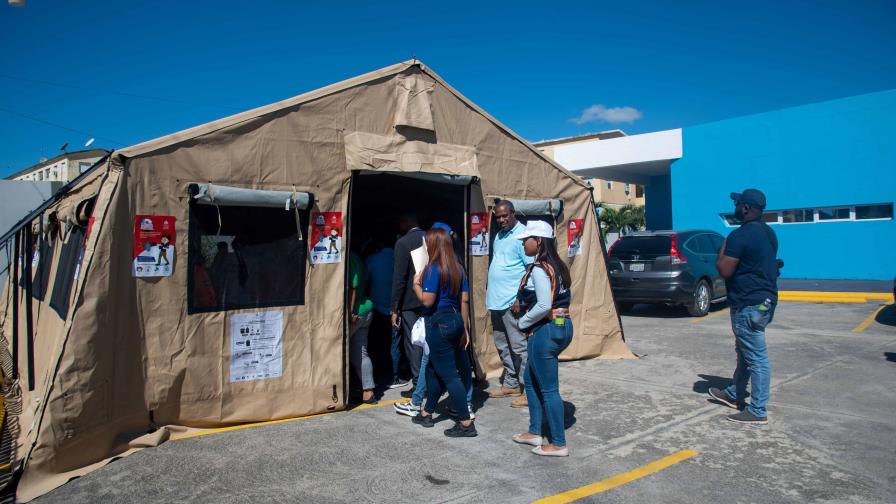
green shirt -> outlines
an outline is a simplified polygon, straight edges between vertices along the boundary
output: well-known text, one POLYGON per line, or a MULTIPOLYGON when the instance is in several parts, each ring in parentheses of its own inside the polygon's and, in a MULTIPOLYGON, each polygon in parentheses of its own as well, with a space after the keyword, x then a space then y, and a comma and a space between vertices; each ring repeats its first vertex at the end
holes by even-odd
POLYGON ((363 262, 359 256, 352 252, 349 258, 349 275, 351 288, 355 289, 355 302, 351 312, 355 315, 363 316, 371 312, 373 305, 367 294, 367 273, 363 262))

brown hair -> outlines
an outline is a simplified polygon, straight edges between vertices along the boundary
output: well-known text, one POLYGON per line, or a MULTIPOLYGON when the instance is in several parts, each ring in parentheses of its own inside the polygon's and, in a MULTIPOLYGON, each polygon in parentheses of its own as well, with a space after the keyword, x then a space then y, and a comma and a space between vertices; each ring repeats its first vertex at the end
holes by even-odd
POLYGON ((427 250, 429 258, 428 268, 434 265, 438 266, 440 274, 440 285, 448 284, 452 293, 457 294, 460 292, 463 279, 463 270, 454 253, 452 239, 445 229, 436 228, 428 231, 426 235, 427 250))
POLYGON ((571 288, 571 276, 567 265, 560 257, 556 250, 552 239, 542 238, 538 247, 535 262, 548 262, 552 264, 557 274, 559 274, 564 286, 568 289, 571 288))

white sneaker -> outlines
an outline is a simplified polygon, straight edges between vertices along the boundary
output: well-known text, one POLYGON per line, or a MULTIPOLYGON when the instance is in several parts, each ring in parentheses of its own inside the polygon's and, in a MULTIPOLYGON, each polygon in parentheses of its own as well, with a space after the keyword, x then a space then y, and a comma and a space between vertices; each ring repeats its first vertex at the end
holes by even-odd
POLYGON ((475 420, 475 413, 473 409, 472 405, 468 405, 469 416, 470 420, 475 420))
POLYGON ((393 404, 395 411, 399 414, 405 415, 411 417, 418 416, 422 408, 418 405, 414 405, 410 400, 407 401, 393 404))

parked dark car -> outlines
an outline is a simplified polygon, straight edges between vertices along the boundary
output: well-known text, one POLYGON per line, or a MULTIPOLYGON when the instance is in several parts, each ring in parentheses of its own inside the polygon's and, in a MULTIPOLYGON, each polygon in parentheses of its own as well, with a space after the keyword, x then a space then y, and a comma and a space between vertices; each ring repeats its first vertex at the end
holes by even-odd
POLYGON ((724 300, 726 296, 725 283, 715 266, 716 256, 724 240, 720 234, 709 230, 689 230, 685 231, 661 231, 639 232, 621 237, 608 250, 610 279, 615 299, 621 311, 627 311, 636 303, 660 303, 685 306, 692 316, 704 316, 709 312, 711 303, 724 300))

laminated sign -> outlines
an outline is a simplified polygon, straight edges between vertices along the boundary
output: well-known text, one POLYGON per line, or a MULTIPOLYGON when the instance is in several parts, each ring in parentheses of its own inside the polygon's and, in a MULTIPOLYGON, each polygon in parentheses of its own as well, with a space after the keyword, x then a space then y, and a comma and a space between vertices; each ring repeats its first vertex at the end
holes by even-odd
POLYGON ((311 218, 311 264, 337 263, 341 262, 343 239, 342 212, 313 212, 311 218))
POLYGON ((135 218, 133 260, 132 272, 134 277, 161 277, 170 276, 173 272, 175 257, 175 223, 177 219, 173 216, 137 215, 135 218))
POLYGON ((232 314, 230 318, 231 342, 230 383, 235 382, 274 378, 282 376, 282 327, 283 315, 282 311, 268 311, 266 312, 232 314))
POLYGON ((584 219, 569 219, 567 227, 568 257, 574 257, 582 254, 582 246, 581 242, 583 231, 583 223, 584 219))
POLYGON ((489 253, 489 214, 486 212, 476 212, 470 214, 470 253, 474 256, 487 256, 489 253))

